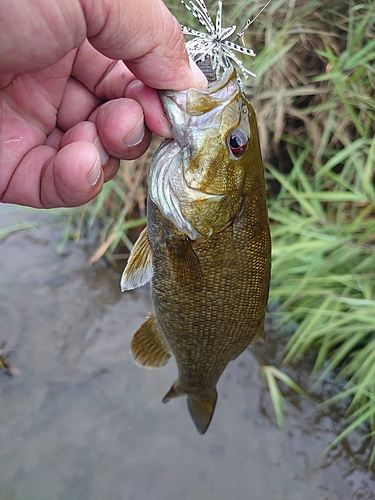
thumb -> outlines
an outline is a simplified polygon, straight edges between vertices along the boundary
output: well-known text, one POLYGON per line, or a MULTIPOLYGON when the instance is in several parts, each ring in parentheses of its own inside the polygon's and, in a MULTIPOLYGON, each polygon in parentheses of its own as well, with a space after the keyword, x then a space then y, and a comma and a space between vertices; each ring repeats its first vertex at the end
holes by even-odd
POLYGON ((26 154, 13 174, 0 200, 5 203, 12 203, 39 208, 47 208, 84 205, 96 196, 102 188, 104 177, 103 170, 100 165, 98 150, 94 144, 82 141, 69 144, 56 153, 55 149, 44 145, 36 147, 26 154))

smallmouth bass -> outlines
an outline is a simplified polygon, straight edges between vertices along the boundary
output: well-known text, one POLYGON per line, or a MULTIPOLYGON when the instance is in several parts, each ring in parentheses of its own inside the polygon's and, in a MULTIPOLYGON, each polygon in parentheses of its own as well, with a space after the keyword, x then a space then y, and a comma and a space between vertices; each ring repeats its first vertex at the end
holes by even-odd
POLYGON ((150 165, 147 210, 147 224, 133 248, 121 281, 122 291, 141 286, 150 281, 154 310, 135 334, 131 344, 132 357, 138 364, 151 368, 164 367, 173 353, 178 367, 178 378, 164 397, 163 402, 182 395, 187 395, 188 408, 198 431, 204 435, 210 423, 217 399, 216 385, 227 364, 239 356, 253 340, 264 337, 264 319, 270 281, 271 249, 264 176, 255 112, 245 96, 242 85, 233 66, 225 59, 220 72, 213 57, 208 56, 208 73, 215 72, 207 90, 162 91, 161 98, 172 127, 173 139, 167 140, 157 150, 150 165))

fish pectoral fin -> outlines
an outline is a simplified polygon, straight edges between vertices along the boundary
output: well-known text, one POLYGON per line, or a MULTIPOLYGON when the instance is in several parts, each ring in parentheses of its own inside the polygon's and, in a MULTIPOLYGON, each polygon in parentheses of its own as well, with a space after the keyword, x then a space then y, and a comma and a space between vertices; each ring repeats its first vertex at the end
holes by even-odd
POLYGON ((179 388, 178 381, 175 381, 171 388, 163 398, 161 402, 166 403, 171 399, 185 395, 185 393, 179 388))
POLYGON ((171 260, 175 265, 175 273, 178 280, 182 282, 188 282, 199 287, 201 286, 203 279, 203 275, 200 263, 198 257, 195 252, 189 239, 178 239, 178 241, 174 241, 172 245, 170 241, 167 247, 174 253, 177 258, 171 260))
POLYGON ((141 326, 134 335, 131 344, 131 353, 135 362, 140 365, 150 368, 161 368, 166 364, 171 356, 163 335, 160 331, 156 322, 156 318, 152 312, 147 316, 147 320, 141 326))
POLYGON ((202 396, 188 395, 188 399, 187 401, 190 414, 197 429, 200 434, 204 434, 206 431, 211 421, 214 411, 216 405, 217 397, 217 391, 216 390, 207 396, 202 396))
POLYGON ((136 242, 130 254, 128 261, 121 278, 121 288, 122 292, 143 286, 152 278, 152 251, 149 239, 147 233, 147 227, 145 227, 136 242))

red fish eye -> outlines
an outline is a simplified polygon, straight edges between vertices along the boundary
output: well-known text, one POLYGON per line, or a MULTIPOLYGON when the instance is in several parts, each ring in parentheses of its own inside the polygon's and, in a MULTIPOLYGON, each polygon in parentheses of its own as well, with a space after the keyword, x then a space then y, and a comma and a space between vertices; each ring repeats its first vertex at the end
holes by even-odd
POLYGON ((246 152, 248 144, 248 138, 245 134, 242 129, 233 129, 229 134, 227 139, 228 145, 232 153, 236 156, 241 156, 246 152))

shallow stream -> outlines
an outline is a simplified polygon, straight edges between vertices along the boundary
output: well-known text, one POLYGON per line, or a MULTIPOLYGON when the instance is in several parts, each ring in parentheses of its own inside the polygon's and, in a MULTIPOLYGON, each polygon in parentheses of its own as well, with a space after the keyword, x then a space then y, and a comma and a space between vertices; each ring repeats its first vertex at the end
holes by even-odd
MULTIPOLYGON (((119 274, 101 262, 87 268, 88 249, 75 243, 68 243, 61 257, 55 249, 61 236, 61 227, 46 216, 28 212, 23 217, 41 220, 41 224, 33 229, 12 234, 0 243, 0 341, 8 340, 5 350, 14 350, 9 360, 19 373, 11 378, 0 372, 0 500, 328 500, 375 500, 375 473, 366 470, 369 453, 360 436, 355 434, 326 455, 325 448, 340 430, 341 413, 319 405, 317 401, 301 398, 286 392, 288 413, 285 417, 285 430, 278 430, 269 396, 260 377, 259 363, 272 364, 279 358, 280 341, 271 330, 264 344, 252 347, 228 366, 219 383, 219 397, 213 420, 206 435, 200 437, 190 419, 184 397, 162 405, 161 399, 177 376, 174 361, 159 371, 143 369, 134 364, 129 353, 130 339, 151 308, 148 287, 121 295, 119 288, 119 274)), ((0 217, 2 227, 18 220, 17 211, 1 206, 0 217)), ((307 381, 309 365, 307 360, 290 373, 302 383, 307 381)))

